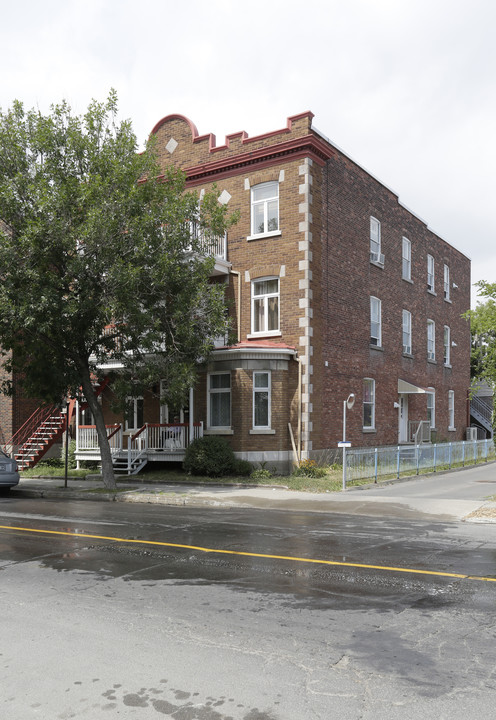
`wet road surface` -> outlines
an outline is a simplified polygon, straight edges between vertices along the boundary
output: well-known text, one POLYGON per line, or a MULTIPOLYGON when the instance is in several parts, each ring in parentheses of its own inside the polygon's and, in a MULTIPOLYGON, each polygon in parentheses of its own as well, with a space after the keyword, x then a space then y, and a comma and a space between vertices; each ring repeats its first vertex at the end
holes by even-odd
POLYGON ((492 713, 495 678, 496 529, 490 526, 259 510, 223 510, 0 498, 0 536, 1 650, 4 717, 14 718, 126 717, 213 720, 301 720, 308 718, 369 718, 464 717, 468 708, 492 713))

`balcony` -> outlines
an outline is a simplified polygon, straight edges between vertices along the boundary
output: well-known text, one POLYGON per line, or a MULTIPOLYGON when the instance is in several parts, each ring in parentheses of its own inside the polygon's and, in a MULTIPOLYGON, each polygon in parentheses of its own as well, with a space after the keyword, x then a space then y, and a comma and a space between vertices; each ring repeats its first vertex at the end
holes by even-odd
POLYGON ((213 276, 224 275, 228 274, 231 266, 227 259, 227 232, 220 236, 206 235, 196 222, 190 222, 190 230, 191 234, 199 243, 203 254, 207 256, 213 256, 215 260, 215 264, 212 273, 213 276))

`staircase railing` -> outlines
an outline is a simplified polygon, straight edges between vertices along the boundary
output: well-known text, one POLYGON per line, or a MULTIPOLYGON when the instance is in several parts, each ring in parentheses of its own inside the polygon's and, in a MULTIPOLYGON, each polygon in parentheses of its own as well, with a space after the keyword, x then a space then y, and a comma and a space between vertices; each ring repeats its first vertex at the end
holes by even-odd
POLYGON ((430 426, 429 421, 409 421, 409 437, 410 441, 417 445, 421 443, 430 443, 430 426))
POLYGON ((38 407, 26 421, 3 446, 4 452, 12 457, 16 447, 21 447, 25 444, 40 425, 47 420, 54 414, 61 415, 61 409, 56 405, 38 407))
POLYGON ((493 410, 492 405, 475 396, 470 399, 470 411, 473 417, 479 422, 488 430, 492 433, 492 420, 493 410))

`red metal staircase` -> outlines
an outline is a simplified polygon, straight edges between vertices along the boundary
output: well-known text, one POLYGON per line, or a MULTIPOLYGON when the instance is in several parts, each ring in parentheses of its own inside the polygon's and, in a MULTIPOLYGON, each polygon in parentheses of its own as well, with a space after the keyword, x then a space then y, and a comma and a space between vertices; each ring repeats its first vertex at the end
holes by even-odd
MULTIPOLYGON (((5 453, 14 457, 18 465, 20 471, 34 467, 52 446, 61 439, 66 428, 67 416, 70 421, 75 410, 76 400, 70 400, 67 406, 67 410, 56 405, 50 406, 40 406, 4 446, 5 453)), ((109 378, 107 377, 97 386, 95 393, 97 397, 109 383, 109 378)), ((88 404, 84 403, 80 406, 83 410, 88 404)))
POLYGON ((20 471, 33 467, 61 437, 66 425, 66 413, 56 406, 42 406, 37 409, 5 446, 6 453, 14 455, 20 471))

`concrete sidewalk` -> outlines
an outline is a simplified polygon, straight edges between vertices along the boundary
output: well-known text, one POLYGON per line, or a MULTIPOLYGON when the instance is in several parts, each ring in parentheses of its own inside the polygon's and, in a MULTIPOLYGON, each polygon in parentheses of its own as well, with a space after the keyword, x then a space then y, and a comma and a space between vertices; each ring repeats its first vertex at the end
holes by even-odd
POLYGON ((134 481, 131 476, 127 482, 119 482, 118 493, 108 493, 103 490, 101 480, 68 478, 68 487, 64 488, 64 478, 21 478, 20 484, 11 490, 11 497, 36 497, 160 504, 180 506, 243 507, 309 512, 343 513, 347 514, 418 519, 427 518, 443 521, 496 522, 496 503, 488 498, 496 494, 496 463, 488 463, 463 470, 410 478, 388 483, 350 488, 345 492, 331 493, 315 493, 292 491, 280 486, 233 486, 209 484, 150 484, 134 481))

